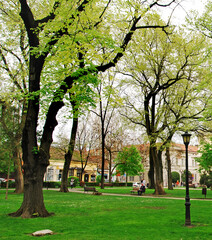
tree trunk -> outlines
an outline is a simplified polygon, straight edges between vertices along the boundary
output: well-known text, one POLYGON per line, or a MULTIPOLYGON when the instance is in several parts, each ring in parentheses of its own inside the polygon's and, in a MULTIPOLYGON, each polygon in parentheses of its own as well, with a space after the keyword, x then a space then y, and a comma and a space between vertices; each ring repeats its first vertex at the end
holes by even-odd
POLYGON ((21 163, 21 159, 19 155, 19 151, 17 147, 14 149, 13 156, 14 163, 15 169, 15 180, 16 186, 15 193, 19 194, 22 193, 23 193, 24 189, 24 181, 23 176, 21 163))
POLYGON ((104 123, 102 123, 102 164, 101 175, 102 173, 101 178, 101 189, 104 189, 104 174, 105 158, 105 150, 104 152, 105 148, 105 140, 104 127, 104 123))
POLYGON ((112 171, 112 154, 111 149, 108 149, 109 155, 109 183, 111 183, 112 171))
POLYGON ((161 182, 163 183, 163 171, 162 156, 162 151, 160 148, 157 152, 157 158, 159 166, 159 171, 160 169, 159 173, 159 177, 161 182))
POLYGON ((42 165, 36 165, 33 169, 27 168, 25 166, 24 177, 24 198, 21 206, 18 211, 15 212, 8 215, 15 217, 21 216, 22 218, 43 217, 47 217, 51 215, 46 209, 44 205, 42 188, 43 186, 43 179, 46 168, 46 166, 41 164, 42 165))
MULTIPOLYGON (((35 215, 43 217, 46 217, 50 215, 44 206, 42 189, 43 185, 43 180, 44 174, 49 163, 49 153, 41 150, 41 152, 39 151, 37 143, 37 132, 36 134, 38 118, 39 110, 39 95, 36 95, 29 99, 28 104, 27 114, 22 136, 22 144, 23 158, 24 166, 23 164, 24 174, 24 199, 22 204, 19 210, 9 215, 14 216, 21 216, 24 218, 30 218, 35 215)), ((40 90, 40 77, 44 61, 43 56, 39 57, 34 56, 30 54, 29 75, 29 93, 34 93, 40 90)), ((35 37, 34 41, 32 46, 38 46, 38 39, 35 37)), ((35 34, 30 32, 31 35, 35 34)))
POLYGON ((167 167, 168 182, 168 188, 169 190, 173 190, 172 182, 171 167, 170 151, 170 148, 168 147, 166 147, 166 153, 167 167))
POLYGON ((8 166, 7 176, 6 189, 6 194, 5 198, 7 201, 8 198, 8 194, 9 182, 10 171, 10 167, 11 161, 9 157, 8 166))
POLYGON ((156 146, 153 146, 156 144, 152 144, 150 148, 151 148, 154 165, 155 177, 155 190, 154 194, 157 195, 164 195, 165 193, 164 188, 163 190, 163 185, 161 170, 162 162, 161 164, 161 159, 158 158, 159 155, 157 154, 157 150, 156 146))
MULTIPOLYGON (((70 140, 68 148, 68 151, 65 155, 65 160, 62 174, 62 178, 61 183, 60 192, 69 192, 68 187, 68 174, 70 165, 74 150, 75 144, 76 136, 78 125, 78 117, 73 117, 73 124, 71 133, 70 140)), ((73 102, 72 104, 73 110, 75 106, 75 105, 73 102)))
POLYGON ((149 187, 147 188, 153 189, 155 188, 154 175, 154 163, 152 154, 151 147, 149 149, 149 167, 150 165, 148 175, 149 183, 149 187))

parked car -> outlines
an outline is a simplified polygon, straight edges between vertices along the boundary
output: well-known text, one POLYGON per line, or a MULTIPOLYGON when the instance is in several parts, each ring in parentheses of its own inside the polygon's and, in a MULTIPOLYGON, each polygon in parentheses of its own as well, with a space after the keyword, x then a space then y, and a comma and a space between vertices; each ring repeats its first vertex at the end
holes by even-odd
POLYGON ((0 178, 0 183, 3 182, 7 181, 4 179, 6 178, 0 178))
POLYGON ((133 187, 140 187, 141 185, 141 183, 139 182, 133 182, 133 187))
POLYGON ((12 182, 15 182, 15 179, 5 179, 5 182, 9 181, 8 180, 12 182))

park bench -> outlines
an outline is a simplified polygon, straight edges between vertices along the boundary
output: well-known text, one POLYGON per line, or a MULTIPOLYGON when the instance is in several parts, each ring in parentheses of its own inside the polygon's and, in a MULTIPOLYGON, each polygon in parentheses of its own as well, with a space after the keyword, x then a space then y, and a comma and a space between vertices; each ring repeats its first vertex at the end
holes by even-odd
POLYGON ((141 194, 145 192, 145 186, 140 187, 142 188, 137 187, 133 187, 133 190, 131 190, 131 194, 135 194, 134 193, 139 195, 143 195, 141 194))
POLYGON ((90 192, 88 191, 93 192, 98 192, 95 187, 84 187, 84 192, 90 192))
POLYGON ((131 193, 132 194, 138 194, 138 190, 141 188, 138 187, 132 187, 134 188, 130 191, 131 193))

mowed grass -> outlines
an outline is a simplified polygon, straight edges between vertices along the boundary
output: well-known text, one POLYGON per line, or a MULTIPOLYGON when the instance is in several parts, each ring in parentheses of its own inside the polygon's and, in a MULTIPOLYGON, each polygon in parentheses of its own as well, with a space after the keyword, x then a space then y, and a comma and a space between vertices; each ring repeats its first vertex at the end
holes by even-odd
POLYGON ((98 196, 89 194, 75 193, 71 192, 67 193, 61 193, 56 191, 44 190, 45 205, 49 212, 55 212, 54 216, 46 218, 23 219, 10 217, 6 215, 18 209, 23 199, 23 195, 17 195, 10 193, 7 200, 5 200, 5 190, 0 190, 0 239, 21 239, 36 239, 30 234, 38 230, 49 229, 55 233, 54 235, 41 237, 40 239, 64 240, 115 239, 115 240, 128 239, 136 240, 145 239, 155 240, 160 239, 174 240, 203 239, 208 240, 212 239, 212 202, 207 200, 197 200, 191 201, 191 219, 193 226, 190 228, 184 226, 185 218, 185 209, 184 200, 180 199, 176 200, 160 198, 145 198, 137 196, 110 196, 104 195, 98 196))
MULTIPOLYGON (((130 190, 132 190, 132 187, 105 187, 104 189, 100 189, 98 186, 96 189, 101 192, 103 193, 107 193, 124 194, 130 194, 130 190)), ((185 198, 186 193, 186 189, 184 188, 174 188, 174 190, 171 190, 165 189, 166 195, 162 195, 158 197, 172 197, 181 198, 185 198)), ((202 195, 202 189, 200 188, 195 188, 197 189, 190 188, 189 191, 190 198, 205 199, 205 195, 202 195)), ((150 196, 154 193, 154 189, 146 189, 146 190, 145 194, 142 195, 146 196, 150 196)), ((207 190, 206 199, 212 199, 212 190, 208 189, 207 190)), ((82 191, 84 190, 82 189, 81 189, 82 191)))

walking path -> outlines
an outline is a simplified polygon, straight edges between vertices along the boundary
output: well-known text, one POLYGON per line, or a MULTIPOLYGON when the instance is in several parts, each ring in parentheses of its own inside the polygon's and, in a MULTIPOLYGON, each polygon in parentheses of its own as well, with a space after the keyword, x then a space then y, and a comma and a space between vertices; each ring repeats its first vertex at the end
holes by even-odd
MULTIPOLYGON (((184 200, 185 202, 185 198, 169 197, 161 196, 163 197, 155 196, 147 196, 143 195, 141 196, 130 194, 124 194, 108 193, 102 193, 102 195, 116 196, 133 197, 151 198, 161 199, 165 199, 180 200, 184 200)), ((79 193, 83 193, 84 195, 84 191, 82 190, 78 190, 80 189, 72 188, 74 189, 69 189, 70 192, 79 193)), ((189 200, 200 201, 212 201, 212 199, 211 198, 207 199, 208 198, 204 199, 200 199, 192 198, 189 200)), ((85 193, 88 194, 92 194, 92 192, 87 192, 89 193, 85 193)))

